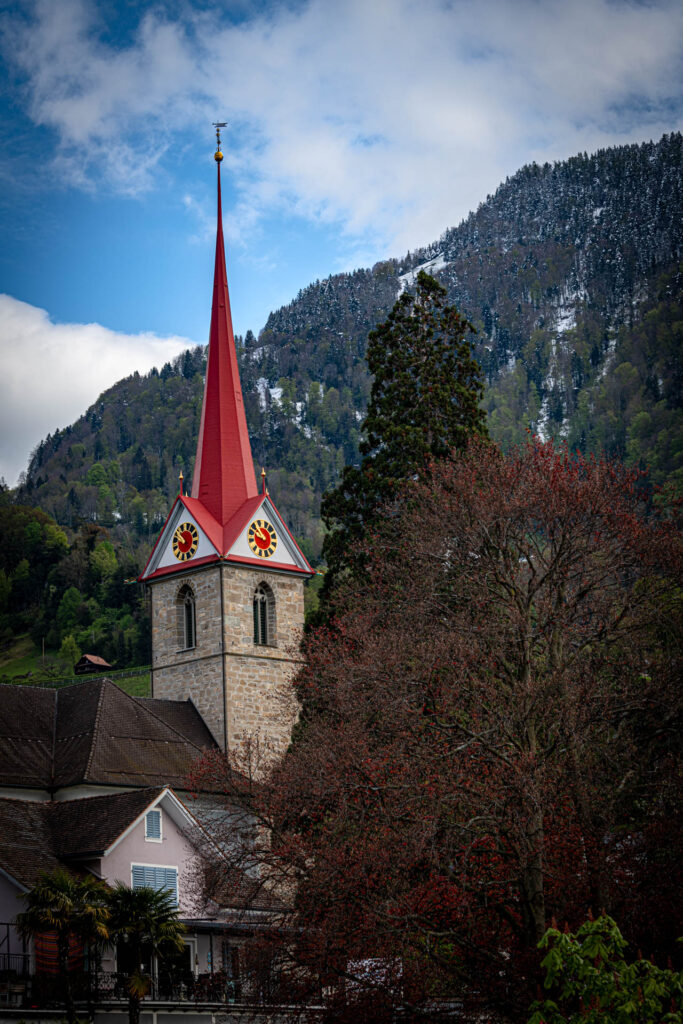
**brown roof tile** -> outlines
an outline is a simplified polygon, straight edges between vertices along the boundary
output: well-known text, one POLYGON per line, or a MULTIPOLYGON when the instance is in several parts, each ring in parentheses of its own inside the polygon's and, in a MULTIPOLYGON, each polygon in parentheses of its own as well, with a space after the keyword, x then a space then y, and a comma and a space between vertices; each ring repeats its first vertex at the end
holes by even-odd
POLYGON ((149 710, 189 741, 203 749, 216 749, 216 743, 211 733, 193 702, 189 699, 184 701, 153 698, 134 698, 140 705, 149 710))
POLYGON ((49 787, 51 780, 51 773, 54 713, 56 695, 54 690, 28 686, 0 685, 0 784, 14 786, 49 787))
POLYGON ((54 762, 54 782, 57 787, 86 781, 93 741, 99 715, 102 696, 107 680, 100 678, 96 680, 89 680, 57 690, 54 762))
POLYGON ((0 799, 0 834, 3 838, 0 844, 0 867, 22 885, 28 888, 33 885, 41 871, 51 871, 60 866, 60 862, 53 849, 50 810, 51 804, 17 800, 0 799))
POLYGON ((216 745, 192 702, 133 698, 106 678, 88 679, 57 691, 33 687, 7 685, 0 687, 0 784, 52 789, 82 783, 143 787, 168 785, 181 788, 194 761, 207 749, 216 749, 216 745))
POLYGON ((154 702, 150 701, 143 703, 129 696, 108 681, 101 695, 98 717, 86 779, 92 782, 138 785, 167 785, 181 787, 193 763, 204 749, 157 714, 154 702))
POLYGON ((59 857, 65 859, 102 855, 129 826, 163 791, 163 787, 152 787, 129 792, 79 799, 52 804, 53 848, 59 857))

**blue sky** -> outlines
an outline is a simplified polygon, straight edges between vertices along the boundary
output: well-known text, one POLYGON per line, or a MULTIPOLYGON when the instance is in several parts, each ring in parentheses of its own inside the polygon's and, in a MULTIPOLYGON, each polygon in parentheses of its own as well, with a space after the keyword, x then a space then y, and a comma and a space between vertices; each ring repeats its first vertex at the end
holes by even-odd
POLYGON ((291 2, 188 0, 0 0, 0 329, 5 385, 0 422, 0 473, 13 484, 31 449, 46 433, 75 420, 106 386, 136 369, 144 372, 190 344, 207 340, 215 218, 215 171, 211 121, 227 120, 223 188, 229 276, 235 329, 260 331, 270 311, 291 300, 309 281, 405 252, 439 237, 527 161, 565 158, 578 151, 652 138, 681 127, 683 7, 677 0, 626 3, 607 0, 297 0, 291 2))

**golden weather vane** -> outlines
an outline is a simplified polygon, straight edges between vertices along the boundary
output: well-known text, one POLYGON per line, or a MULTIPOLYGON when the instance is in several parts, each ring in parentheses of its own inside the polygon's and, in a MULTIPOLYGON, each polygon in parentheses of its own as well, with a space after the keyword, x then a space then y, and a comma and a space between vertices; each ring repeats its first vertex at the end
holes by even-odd
POLYGON ((216 131, 217 148, 214 157, 217 162, 221 162, 223 159, 223 154, 221 150, 221 145, 220 130, 228 126, 228 122, 214 122, 213 125, 215 127, 216 131))

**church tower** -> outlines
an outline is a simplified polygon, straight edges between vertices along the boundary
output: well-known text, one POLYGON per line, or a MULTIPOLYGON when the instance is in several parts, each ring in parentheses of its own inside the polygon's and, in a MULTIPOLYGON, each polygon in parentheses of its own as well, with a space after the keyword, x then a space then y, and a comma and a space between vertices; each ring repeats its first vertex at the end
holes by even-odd
POLYGON ((266 488, 264 473, 260 489, 256 482, 239 377, 228 291, 222 222, 220 165, 223 158, 217 129, 217 230, 212 309, 206 379, 191 498, 179 492, 140 579, 150 586, 152 625, 152 694, 155 698, 192 699, 222 749, 232 750, 248 736, 259 735, 280 750, 289 740, 295 705, 282 700, 296 668, 296 646, 303 623, 303 583, 314 573, 286 526, 266 488))

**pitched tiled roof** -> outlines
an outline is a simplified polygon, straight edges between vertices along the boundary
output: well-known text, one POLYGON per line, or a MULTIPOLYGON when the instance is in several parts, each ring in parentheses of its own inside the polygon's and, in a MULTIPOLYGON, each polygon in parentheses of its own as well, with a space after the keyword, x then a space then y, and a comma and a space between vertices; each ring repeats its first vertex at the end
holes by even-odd
MULTIPOLYGON (((96 684, 99 693, 95 697, 91 683, 73 685, 59 694, 55 770, 56 784, 67 785, 80 780, 93 783, 136 786, 161 785, 181 786, 193 762, 202 752, 202 748, 155 713, 153 701, 143 704, 126 694, 107 679, 96 684), (83 757, 87 744, 87 761, 83 757)), ((197 714, 192 705, 188 705, 186 717, 197 714)))
POLYGON ((32 887, 41 871, 51 871, 60 866, 67 866, 72 872, 78 859, 88 856, 100 856, 129 827, 162 792, 162 788, 148 788, 143 790, 61 802, 44 802, 0 799, 0 868, 26 887, 32 887))
POLYGON ((59 857, 66 860, 88 856, 101 856, 163 791, 163 787, 151 787, 122 793, 73 800, 45 805, 52 808, 53 848, 59 857))
POLYGON ((234 869, 224 873, 211 896, 222 908, 230 908, 242 910, 265 910, 273 912, 282 912, 288 909, 286 904, 270 889, 259 880, 251 878, 240 870, 234 869))
POLYGON ((106 678, 88 679, 58 691, 9 685, 0 687, 0 785, 53 789, 81 783, 143 787, 169 785, 180 789, 194 761, 207 749, 218 749, 192 701, 159 701, 131 697, 106 678))
POLYGON ((159 719, 190 742, 203 749, 216 749, 216 744, 210 731, 191 700, 181 701, 156 698, 139 698, 135 698, 137 703, 154 714, 159 719))
MULTIPOLYGON (((3 838, 0 844, 0 868, 28 889, 33 885, 41 871, 51 871, 60 866, 60 861, 53 849, 50 809, 52 804, 17 800, 0 799, 0 834, 3 838)), ((17 903, 17 910, 21 909, 17 903)))
POLYGON ((53 726, 57 691, 42 688, 25 686, 3 685, 0 689, 0 785, 25 785, 41 788, 50 785, 53 741, 53 726))

